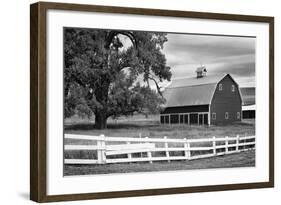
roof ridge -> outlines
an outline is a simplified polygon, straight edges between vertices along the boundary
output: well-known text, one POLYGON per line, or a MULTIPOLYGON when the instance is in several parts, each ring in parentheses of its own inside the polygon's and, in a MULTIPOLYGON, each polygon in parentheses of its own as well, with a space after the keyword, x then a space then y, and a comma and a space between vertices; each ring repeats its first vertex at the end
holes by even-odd
POLYGON ((216 84, 225 77, 230 74, 220 73, 222 74, 217 74, 205 76, 201 78, 192 77, 186 78, 174 79, 172 80, 170 85, 166 87, 168 88, 166 89, 177 88, 185 87, 198 86, 203 85, 216 84))
MULTIPOLYGON (((217 77, 221 76, 225 76, 229 74, 227 73, 222 73, 220 74, 210 74, 205 76, 199 79, 201 79, 206 78, 214 76, 219 76, 217 77)), ((186 77, 176 78, 173 80, 177 80, 190 79, 197 79, 197 77, 195 76, 190 76, 186 77)))
POLYGON ((174 87, 169 87, 169 86, 165 89, 172 89, 179 88, 190 87, 203 86, 208 85, 217 84, 217 82, 212 82, 214 83, 206 83, 198 84, 190 85, 186 85, 174 87))

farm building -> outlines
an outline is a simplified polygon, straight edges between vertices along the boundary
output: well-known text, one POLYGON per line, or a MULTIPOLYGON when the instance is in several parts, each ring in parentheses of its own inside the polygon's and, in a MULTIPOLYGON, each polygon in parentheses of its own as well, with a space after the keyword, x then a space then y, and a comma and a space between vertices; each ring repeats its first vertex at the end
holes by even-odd
POLYGON ((230 74, 216 75, 206 75, 206 67, 201 67, 196 70, 197 76, 190 78, 179 79, 173 80, 171 84, 166 88, 163 94, 166 100, 164 111, 160 115, 160 120, 161 124, 193 124, 200 125, 223 124, 230 123, 236 121, 241 121, 242 98, 240 92, 239 86, 230 74))
POLYGON ((256 108, 255 101, 255 87, 242 87, 244 88, 240 88, 241 93, 242 97, 242 119, 250 119, 255 118, 255 112, 256 108))
POLYGON ((255 117, 255 112, 256 108, 255 104, 251 105, 242 106, 242 119, 254 119, 255 117))

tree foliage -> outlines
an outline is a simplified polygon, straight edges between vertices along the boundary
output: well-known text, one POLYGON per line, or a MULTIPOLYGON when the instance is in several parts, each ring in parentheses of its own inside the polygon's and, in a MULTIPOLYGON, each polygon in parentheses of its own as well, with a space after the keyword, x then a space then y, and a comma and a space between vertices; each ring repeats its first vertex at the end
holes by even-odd
POLYGON ((118 31, 89 29, 65 28, 64 33, 64 74, 65 118, 77 113, 83 116, 95 115, 95 123, 98 128, 106 128, 106 121, 109 116, 117 117, 121 115, 129 115, 136 112, 143 113, 148 112, 155 113, 164 102, 159 84, 164 80, 170 80, 171 76, 170 68, 166 64, 166 60, 165 56, 161 51, 167 39, 164 33, 118 31), (127 37, 131 43, 129 46, 125 47, 123 42, 127 37), (158 91, 156 91, 150 88, 150 83, 154 83, 158 91))

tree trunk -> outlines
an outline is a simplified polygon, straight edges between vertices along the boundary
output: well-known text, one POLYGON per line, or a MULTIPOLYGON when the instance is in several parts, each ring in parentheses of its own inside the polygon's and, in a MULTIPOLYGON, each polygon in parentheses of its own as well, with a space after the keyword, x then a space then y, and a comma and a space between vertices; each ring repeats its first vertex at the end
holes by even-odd
POLYGON ((95 127, 98 129, 106 129, 107 127, 107 119, 106 112, 102 111, 99 111, 95 113, 95 127))

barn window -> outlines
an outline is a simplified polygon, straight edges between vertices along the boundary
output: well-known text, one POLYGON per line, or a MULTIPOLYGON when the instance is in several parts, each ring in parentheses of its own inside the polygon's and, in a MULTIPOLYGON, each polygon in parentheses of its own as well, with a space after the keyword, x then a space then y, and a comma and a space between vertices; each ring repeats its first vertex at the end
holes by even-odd
POLYGON ((179 122, 179 115, 177 114, 171 114, 170 117, 170 124, 178 124, 179 122))
POLYGON ((229 117, 229 113, 227 112, 225 112, 225 119, 228 119, 229 117))
POLYGON ((237 112, 237 119, 240 119, 240 112, 237 112))
POLYGON ((232 85, 232 90, 231 88, 232 92, 235 92, 235 85, 232 85))
POLYGON ((192 124, 198 124, 198 114, 197 113, 195 114, 196 113, 191 113, 190 116, 189 121, 190 119, 189 123, 192 124))
POLYGON ((165 115, 164 118, 164 124, 170 124, 170 116, 169 115, 165 115))
POLYGON ((219 86, 219 90, 222 91, 222 84, 220 82, 219 86))
POLYGON ((216 113, 212 113, 212 119, 215 120, 216 120, 216 113))
POLYGON ((184 115, 180 114, 182 115, 179 115, 180 119, 179 117, 179 123, 182 124, 184 123, 184 115))

